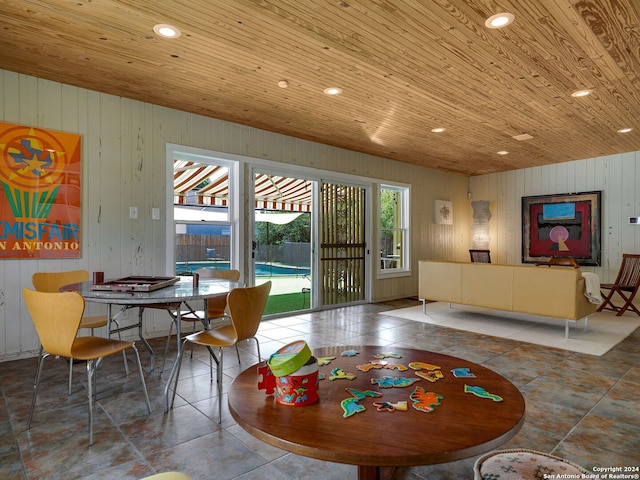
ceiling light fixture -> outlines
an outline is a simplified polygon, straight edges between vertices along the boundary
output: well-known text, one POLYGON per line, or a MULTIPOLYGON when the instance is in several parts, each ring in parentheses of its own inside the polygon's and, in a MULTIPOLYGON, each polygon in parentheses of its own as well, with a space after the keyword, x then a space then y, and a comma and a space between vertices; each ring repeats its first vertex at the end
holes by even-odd
POLYGON ((593 91, 592 89, 579 89, 581 90, 577 90, 571 93, 571 96, 577 98, 586 96, 590 95, 593 91))
POLYGON ((181 33, 179 29, 173 26, 166 24, 157 24, 153 26, 153 31, 158 35, 165 38, 177 38, 181 36, 181 33))
POLYGON ((634 129, 632 128, 622 128, 616 131, 619 133, 628 133, 632 131, 634 129))
POLYGON ((338 87, 329 87, 325 89, 324 88, 323 92, 328 95, 338 95, 342 93, 342 89, 338 87))
POLYGON ((433 128, 431 131, 431 132, 436 133, 440 133, 445 131, 445 128, 439 127, 437 128, 433 128))
POLYGON ((505 12, 503 13, 499 13, 492 16, 488 18, 485 22, 485 27, 492 29, 497 29, 502 28, 510 24, 515 20, 515 16, 510 13, 505 12))
POLYGON ((499 155, 506 155, 510 153, 507 151, 497 151, 499 152, 495 152, 499 155))
POLYGON ((287 80, 281 80, 276 84, 281 88, 287 88, 289 84, 287 80))

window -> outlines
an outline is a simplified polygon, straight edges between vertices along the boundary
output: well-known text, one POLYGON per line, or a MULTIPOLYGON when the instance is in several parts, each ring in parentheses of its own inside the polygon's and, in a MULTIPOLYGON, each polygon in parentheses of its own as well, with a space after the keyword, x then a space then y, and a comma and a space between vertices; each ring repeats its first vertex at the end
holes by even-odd
POLYGON ((211 158, 192 158, 182 154, 180 159, 174 159, 174 202, 173 209, 175 229, 175 274, 180 275, 190 275, 198 269, 204 267, 218 269, 237 268, 233 259, 233 224, 230 208, 230 168, 222 161, 211 158))
POLYGON ((381 185, 379 189, 379 274, 384 275, 408 271, 409 260, 408 243, 409 236, 408 221, 409 191, 408 187, 381 185))

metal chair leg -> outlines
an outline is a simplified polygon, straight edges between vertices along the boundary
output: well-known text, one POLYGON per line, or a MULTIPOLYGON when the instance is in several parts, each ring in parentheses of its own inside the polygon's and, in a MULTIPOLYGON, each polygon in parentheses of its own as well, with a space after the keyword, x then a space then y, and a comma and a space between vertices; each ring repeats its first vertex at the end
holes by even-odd
POLYGON ((49 353, 44 353, 41 346, 41 351, 35 376, 34 381, 34 389, 31 406, 28 418, 27 426, 27 430, 30 429, 31 424, 34 412, 36 400, 39 389, 39 384, 45 358, 49 356, 49 353))
MULTIPOLYGON (((182 363, 183 355, 180 355, 180 352, 178 352, 179 358, 175 359, 178 363, 176 368, 174 386, 172 398, 170 408, 173 408, 176 393, 177 389, 177 385, 181 368, 182 363)), ((184 339, 183 342, 182 346, 181 351, 184 351, 184 347, 186 343, 188 340, 184 339)))
POLYGON ((166 363, 166 359, 168 355, 168 352, 171 339, 171 334, 173 330, 174 321, 172 319, 172 321, 170 325, 170 329, 165 346, 165 348, 162 365, 161 364, 160 374, 162 374, 166 363))
POLYGON ((88 399, 88 412, 89 434, 89 446, 93 445, 93 384, 95 376, 94 371, 93 365, 94 361, 88 359, 86 369, 87 367, 87 377, 88 399))
POLYGON ((147 390, 140 358, 138 350, 133 342, 132 347, 135 354, 137 366, 138 366, 138 371, 140 378, 141 383, 149 415, 151 412, 151 408, 147 390))

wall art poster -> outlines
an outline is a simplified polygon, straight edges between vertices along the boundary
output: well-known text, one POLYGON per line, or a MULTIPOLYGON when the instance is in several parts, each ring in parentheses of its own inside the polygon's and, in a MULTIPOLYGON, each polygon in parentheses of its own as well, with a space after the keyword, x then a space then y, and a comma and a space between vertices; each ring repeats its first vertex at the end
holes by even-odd
POLYGON ((453 221, 452 202, 450 201, 439 200, 435 200, 435 224, 443 224, 452 225, 453 221))
POLYGON ((0 168, 0 259, 79 258, 81 241, 80 215, 81 197, 80 150, 80 136, 62 132, 0 122, 0 150, 2 157, 0 168))
POLYGON ((574 258, 582 265, 600 265, 601 259, 601 191, 583 193, 522 197, 522 228, 523 248, 522 259, 523 263, 539 263, 548 261, 551 257, 563 257, 574 258))

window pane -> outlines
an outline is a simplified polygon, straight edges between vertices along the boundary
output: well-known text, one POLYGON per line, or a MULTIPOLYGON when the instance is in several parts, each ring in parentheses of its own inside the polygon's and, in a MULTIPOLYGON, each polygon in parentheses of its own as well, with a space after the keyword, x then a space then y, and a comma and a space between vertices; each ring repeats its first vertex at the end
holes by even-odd
POLYGON ((404 223, 405 214, 404 210, 405 206, 403 200, 406 189, 399 187, 380 186, 380 208, 379 229, 380 235, 379 239, 380 251, 380 268, 384 270, 395 269, 404 269, 406 261, 406 254, 404 246, 404 239, 406 235, 406 226, 404 223))
POLYGON ((229 269, 231 254, 231 226, 219 224, 192 224, 176 222, 175 254, 177 275, 188 275, 203 267, 218 269, 229 269))

